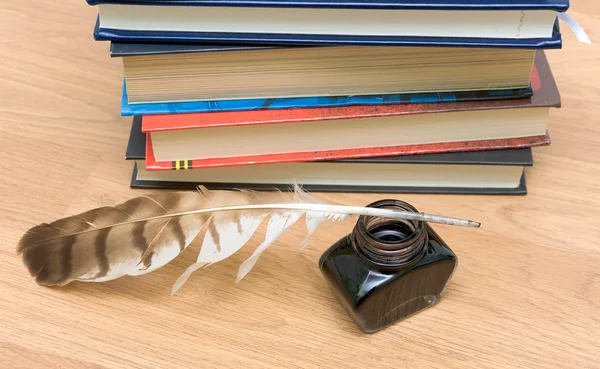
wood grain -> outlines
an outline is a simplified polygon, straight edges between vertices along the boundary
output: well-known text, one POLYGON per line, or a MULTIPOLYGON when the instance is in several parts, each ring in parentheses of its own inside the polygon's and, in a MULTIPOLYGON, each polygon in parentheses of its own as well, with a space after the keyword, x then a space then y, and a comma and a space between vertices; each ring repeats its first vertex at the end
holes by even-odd
MULTIPOLYGON (((600 351, 600 183, 600 72, 600 9, 594 0, 573 1, 570 14, 580 22, 596 45, 581 45, 563 25, 564 48, 547 53, 563 98, 563 107, 552 111, 549 127, 553 145, 534 150, 535 166, 527 170, 529 193, 526 197, 407 195, 400 197, 422 210, 482 221, 482 229, 434 227, 459 256, 459 267, 441 304, 372 336, 361 334, 336 300, 317 269, 317 260, 323 251, 352 228, 352 221, 320 230, 306 250, 297 246, 305 234, 300 224, 284 235, 261 259, 255 268, 238 286, 234 284, 237 267, 261 241, 262 230, 239 255, 194 275, 179 293, 171 297, 169 287, 198 254, 198 241, 171 264, 149 275, 98 284, 74 284, 62 289, 40 287, 30 278, 14 250, 19 237, 31 226, 103 205, 114 205, 143 192, 128 189, 131 165, 123 160, 131 120, 118 116, 122 73, 119 61, 108 57, 108 44, 94 42, 91 35, 97 11, 82 0, 20 0, 0 4, 1 39, 0 88, 0 232, 0 368, 362 368, 599 368, 600 351)), ((327 200, 363 205, 388 195, 316 194, 327 200)))

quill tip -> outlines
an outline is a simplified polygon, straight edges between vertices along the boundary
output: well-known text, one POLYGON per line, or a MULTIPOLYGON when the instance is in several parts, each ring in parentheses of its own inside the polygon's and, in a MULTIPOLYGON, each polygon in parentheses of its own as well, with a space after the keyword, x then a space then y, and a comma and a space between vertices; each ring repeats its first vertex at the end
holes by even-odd
POLYGON ((479 228, 481 225, 481 223, 476 221, 458 218, 442 216, 420 213, 419 216, 419 220, 427 221, 428 222, 437 223, 456 226, 469 227, 479 228))
POLYGON ((463 225, 468 227, 479 228, 481 227, 481 224, 482 223, 471 220, 464 220, 461 225, 463 225))
POLYGON ((455 225, 468 227, 479 228, 481 227, 481 223, 479 222, 474 221, 470 220, 463 220, 463 221, 456 223, 451 223, 449 224, 455 225))

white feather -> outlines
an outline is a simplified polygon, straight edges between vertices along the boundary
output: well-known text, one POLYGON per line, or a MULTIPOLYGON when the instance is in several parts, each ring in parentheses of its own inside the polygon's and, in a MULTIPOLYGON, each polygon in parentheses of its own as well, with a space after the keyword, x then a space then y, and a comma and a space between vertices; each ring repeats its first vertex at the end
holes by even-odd
POLYGON ((143 269, 138 264, 137 271, 130 275, 142 275, 156 270, 166 265, 180 254, 181 250, 179 244, 175 242, 160 249, 152 256, 151 261, 151 267, 143 269))
POLYGON ((275 211, 272 215, 268 222, 265 240, 263 242, 246 261, 243 262, 238 271, 237 282, 239 282, 253 267, 262 253, 276 241, 283 233, 300 219, 305 212, 291 211, 275 211))
POLYGON ((197 262, 210 263, 215 263, 225 259, 232 255, 245 245, 256 231, 267 213, 253 216, 249 213, 241 215, 239 219, 239 224, 235 221, 220 221, 219 217, 215 216, 213 220, 213 224, 218 234, 218 241, 213 239, 211 232, 207 232, 203 242, 201 250, 197 262))
POLYGON ((174 293, 181 288, 195 271, 209 265, 225 259, 231 256, 246 244, 256 231, 266 216, 269 212, 251 212, 247 213, 243 213, 237 218, 229 216, 230 214, 225 213, 215 214, 210 221, 218 235, 216 241, 211 232, 207 231, 203 241, 202 247, 196 263, 187 268, 185 272, 179 277, 172 288, 172 292, 174 293))
POLYGON ((208 264, 206 263, 195 263, 188 267, 184 273, 180 276, 172 287, 172 293, 174 293, 178 291, 187 281, 188 280, 192 273, 202 268, 208 264))

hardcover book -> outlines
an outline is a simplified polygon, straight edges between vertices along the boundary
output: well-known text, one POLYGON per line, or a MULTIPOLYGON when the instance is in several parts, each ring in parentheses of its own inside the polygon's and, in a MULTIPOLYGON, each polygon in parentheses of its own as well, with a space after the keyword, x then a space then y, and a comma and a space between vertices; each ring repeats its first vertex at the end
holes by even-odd
POLYGON ((164 103, 130 104, 127 92, 126 81, 123 85, 120 111, 122 116, 187 114, 193 113, 251 111, 270 109, 313 108, 340 107, 358 105, 379 105, 425 103, 483 101, 527 98, 533 94, 531 86, 525 88, 501 90, 467 91, 435 93, 386 94, 370 95, 338 96, 313 96, 307 97, 224 100, 196 101, 164 103))
POLYGON ((293 183, 301 184, 308 191, 335 192, 373 192, 406 193, 523 195, 527 193, 524 168, 533 165, 531 148, 433 154, 363 158, 332 161, 301 162, 245 165, 241 166, 192 169, 182 162, 173 165, 172 170, 150 171, 144 169, 148 162, 145 134, 140 129, 141 121, 135 119, 132 128, 126 158, 135 162, 131 182, 131 188, 176 189, 193 189, 199 184, 211 189, 287 190, 293 183))
POLYGON ((418 0, 350 1, 334 0, 309 0, 305 1, 287 0, 181 0, 159 1, 115 0, 88 0, 89 4, 98 6, 99 14, 95 36, 97 40, 160 42, 193 42, 309 44, 416 45, 503 45, 500 47, 556 47, 561 41, 554 29, 557 13, 569 9, 569 0, 506 0, 501 2, 493 0, 440 0, 425 2, 418 0))
POLYGON ((111 44, 111 55, 122 59, 126 83, 127 103, 133 105, 137 104, 289 98, 294 99, 316 96, 324 97, 407 94, 448 93, 476 94, 486 90, 491 96, 495 91, 521 90, 529 87, 531 70, 536 50, 462 47, 414 47, 346 46, 324 47, 280 47, 227 45, 203 45, 125 44, 111 44))
MULTIPOLYGON (((489 149, 514 145, 539 145, 548 143, 546 123, 551 108, 560 106, 560 95, 544 54, 539 52, 532 75, 533 96, 525 99, 446 103, 363 105, 330 108, 261 110, 249 112, 230 112, 142 116, 142 130, 148 134, 148 160, 167 163, 187 159, 197 168, 213 166, 240 165, 248 163, 269 163, 285 161, 308 161, 365 157, 403 155, 415 153, 480 150, 485 147, 489 149)), ((145 168, 159 169, 160 165, 145 168)))

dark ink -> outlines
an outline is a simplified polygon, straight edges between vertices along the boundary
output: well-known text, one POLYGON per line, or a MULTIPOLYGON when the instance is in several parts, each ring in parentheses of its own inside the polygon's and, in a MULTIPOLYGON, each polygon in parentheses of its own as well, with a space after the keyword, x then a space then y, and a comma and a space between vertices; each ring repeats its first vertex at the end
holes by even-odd
MULTIPOLYGON (((373 333, 436 304, 445 290, 448 282, 457 266, 457 258, 453 252, 426 222, 397 219, 385 219, 361 215, 352 232, 337 242, 322 255, 319 261, 321 271, 343 306, 363 332, 373 333)), ((409 204, 398 200, 382 200, 369 205, 369 207, 388 208, 417 212, 415 208, 409 204)))

